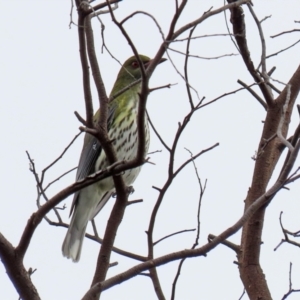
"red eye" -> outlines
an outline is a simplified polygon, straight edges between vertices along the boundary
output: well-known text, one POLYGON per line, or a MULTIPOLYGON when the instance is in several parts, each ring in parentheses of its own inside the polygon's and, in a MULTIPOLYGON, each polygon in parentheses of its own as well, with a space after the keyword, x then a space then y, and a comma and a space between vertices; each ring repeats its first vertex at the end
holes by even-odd
POLYGON ((136 69, 140 66, 139 65, 137 61, 133 61, 131 65, 132 67, 132 68, 136 69))

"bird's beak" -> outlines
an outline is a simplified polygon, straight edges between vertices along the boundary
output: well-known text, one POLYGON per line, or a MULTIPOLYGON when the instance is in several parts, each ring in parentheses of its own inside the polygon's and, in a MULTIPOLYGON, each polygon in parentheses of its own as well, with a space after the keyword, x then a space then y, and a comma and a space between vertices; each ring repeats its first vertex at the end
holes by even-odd
POLYGON ((158 64, 160 64, 166 61, 168 59, 164 58, 161 58, 158 64))
MULTIPOLYGON (((150 61, 149 61, 145 64, 144 65, 147 69, 148 67, 151 63, 153 60, 152 58, 150 61)), ((159 62, 157 63, 160 64, 167 60, 166 58, 161 58, 159 62)))

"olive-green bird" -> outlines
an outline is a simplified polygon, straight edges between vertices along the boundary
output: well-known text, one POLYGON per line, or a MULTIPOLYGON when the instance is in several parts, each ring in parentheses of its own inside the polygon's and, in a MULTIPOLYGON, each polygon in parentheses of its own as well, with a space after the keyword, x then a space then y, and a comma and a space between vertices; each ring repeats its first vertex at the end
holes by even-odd
MULTIPOLYGON (((114 191, 114 183, 112 177, 108 177, 93 184, 75 193, 71 209, 72 219, 62 246, 62 251, 64 256, 71 259, 75 262, 79 262, 84 237, 88 221, 93 219, 106 203, 114 191)), ((134 159, 137 153, 138 140, 137 127, 137 118, 139 98, 138 94, 141 89, 141 83, 137 83, 108 103, 108 115, 107 126, 109 138, 113 143, 118 160, 123 160, 128 161, 134 159)), ((108 162, 105 154, 98 140, 90 134, 86 133, 77 171, 76 177, 76 181, 80 180, 97 171, 108 167, 108 162)), ((137 60, 134 56, 125 61, 118 74, 117 79, 110 95, 111 97, 137 80, 141 78, 141 71, 137 60)), ((140 171, 140 166, 126 171, 123 175, 124 182, 128 186, 134 182, 140 171)), ((144 153, 145 157, 149 147, 149 142, 150 138, 149 133, 148 122, 145 117, 145 133, 146 139, 144 153)), ((146 69, 151 61, 147 56, 139 55, 140 59, 146 69)), ((94 122, 97 123, 100 113, 98 109, 94 117, 94 122)), ((162 58, 160 63, 167 59, 162 58)))

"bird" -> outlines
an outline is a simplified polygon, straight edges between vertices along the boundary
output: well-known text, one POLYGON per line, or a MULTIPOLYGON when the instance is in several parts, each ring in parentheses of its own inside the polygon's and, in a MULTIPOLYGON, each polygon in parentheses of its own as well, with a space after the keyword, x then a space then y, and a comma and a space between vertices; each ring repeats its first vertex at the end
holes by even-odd
MULTIPOLYGON (((110 94, 111 101, 108 104, 107 128, 109 138, 112 142, 118 161, 129 161, 136 157, 138 147, 137 118, 139 99, 139 94, 141 90, 141 71, 138 60, 135 55, 124 61, 110 94)), ((81 251, 88 221, 92 220, 104 206, 114 192, 114 183, 112 177, 107 177, 82 189, 74 194, 73 202, 71 207, 70 216, 73 215, 62 246, 62 252, 64 257, 71 258, 74 263, 80 260, 81 251)), ((84 142, 77 170, 76 181, 83 179, 92 174, 109 166, 108 161, 99 141, 93 135, 86 133, 84 138, 84 142)), ((136 168, 127 170, 122 174, 125 183, 128 187, 134 182, 140 172, 141 166, 136 168)), ((150 140, 148 120, 145 114, 145 140, 144 157, 148 153, 150 140)), ((149 65, 152 59, 143 55, 138 56, 145 70, 149 65)), ((100 108, 93 117, 93 121, 96 126, 100 116, 100 108)), ((165 58, 161 58, 159 64, 167 60, 165 58)))

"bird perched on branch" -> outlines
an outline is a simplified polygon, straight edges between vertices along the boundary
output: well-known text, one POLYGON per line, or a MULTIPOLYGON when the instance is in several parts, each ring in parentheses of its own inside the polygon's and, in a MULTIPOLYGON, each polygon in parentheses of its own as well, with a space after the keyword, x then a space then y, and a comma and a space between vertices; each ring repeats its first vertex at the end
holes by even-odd
MULTIPOLYGON (((137 113, 138 113, 139 95, 141 88, 141 70, 137 58, 134 56, 125 61, 118 74, 117 78, 110 95, 113 99, 108 103, 108 112, 107 127, 109 139, 112 141, 118 160, 130 161, 136 157, 138 144, 137 113)), ((114 183, 112 177, 108 177, 84 188, 75 193, 71 210, 72 217, 71 222, 62 246, 62 251, 64 256, 71 259, 75 262, 79 262, 82 245, 85 234, 88 221, 93 219, 98 212, 102 209, 114 191, 114 183)), ((109 165, 105 154, 97 138, 86 132, 76 176, 76 181, 83 179, 99 170, 104 169, 109 165)), ((125 184, 128 186, 134 182, 138 175, 141 167, 138 167, 124 172, 123 177, 125 184)), ((146 155, 149 147, 149 131, 147 118, 145 118, 145 144, 144 155, 146 155)), ((138 57, 146 70, 151 61, 148 57, 141 55, 138 57)), ((99 109, 94 116, 94 123, 97 124, 100 114, 99 109)), ((167 59, 162 58, 159 63, 163 62, 167 59)))

